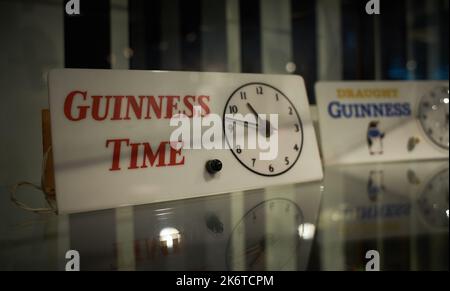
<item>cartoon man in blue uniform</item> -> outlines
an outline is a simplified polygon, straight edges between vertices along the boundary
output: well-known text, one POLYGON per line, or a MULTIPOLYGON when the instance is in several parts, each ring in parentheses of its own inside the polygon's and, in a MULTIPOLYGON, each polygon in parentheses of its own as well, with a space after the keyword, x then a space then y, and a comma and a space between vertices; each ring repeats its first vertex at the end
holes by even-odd
POLYGON ((369 151, 371 155, 377 155, 375 154, 382 155, 383 153, 383 140, 385 136, 385 133, 380 131, 379 127, 379 121, 371 121, 369 124, 367 132, 367 140, 369 151))

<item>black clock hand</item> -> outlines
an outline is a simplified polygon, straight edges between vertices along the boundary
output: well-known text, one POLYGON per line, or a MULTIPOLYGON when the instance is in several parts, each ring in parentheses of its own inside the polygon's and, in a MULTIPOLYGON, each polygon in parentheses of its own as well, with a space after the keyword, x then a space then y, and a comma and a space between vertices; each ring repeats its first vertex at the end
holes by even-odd
POLYGON ((263 120, 256 111, 250 103, 247 103, 247 106, 252 113, 253 114, 254 114, 257 119, 257 125, 259 125, 259 121, 264 122, 266 126, 265 134, 266 138, 268 138, 270 137, 272 133, 272 129, 273 129, 271 125, 269 120, 263 120))
POLYGON ((249 127, 249 126, 258 128, 258 124, 257 123, 249 122, 245 120, 237 119, 228 117, 224 118, 228 121, 237 122, 243 124, 244 124, 245 127, 249 127))
POLYGON ((247 106, 252 113, 253 114, 254 114, 257 119, 259 119, 259 115, 250 103, 247 103, 247 106))

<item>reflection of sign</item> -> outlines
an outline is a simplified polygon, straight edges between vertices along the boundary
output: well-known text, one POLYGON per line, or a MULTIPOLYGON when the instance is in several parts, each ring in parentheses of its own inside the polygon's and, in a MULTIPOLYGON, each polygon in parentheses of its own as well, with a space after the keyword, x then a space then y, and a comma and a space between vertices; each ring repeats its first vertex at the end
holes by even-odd
MULTIPOLYGON (((75 229, 71 229, 71 247, 78 249, 82 253, 101 254, 92 259, 84 261, 82 270, 96 269, 143 270, 175 270, 186 269, 186 261, 190 270, 228 270, 239 271, 241 267, 256 270, 281 269, 280 264, 287 270, 305 270, 313 240, 316 220, 321 199, 319 183, 309 183, 304 185, 299 184, 290 190, 285 185, 280 199, 280 193, 273 194, 260 190, 189 200, 182 203, 176 201, 159 204, 153 204, 134 207, 133 215, 128 217, 127 227, 134 229, 132 233, 121 232, 117 229, 123 222, 107 219, 85 219, 85 214, 75 214, 70 216, 71 220, 81 218, 75 229), (107 249, 114 240, 114 235, 119 236, 111 248, 107 249), (113 238, 105 236, 105 232, 113 234, 113 238), (303 206, 300 214, 297 205, 303 206), (100 269, 99 261, 105 262, 100 269), (86 244, 86 237, 91 238, 86 244), (98 229, 105 230, 99 234, 98 229), (285 195, 292 198, 282 198, 285 195)), ((117 212, 109 211, 94 212, 103 216, 116 216, 117 212)))
MULTIPOLYGON (((265 187, 273 185, 312 181, 322 179, 322 169, 314 131, 309 112, 309 107, 303 80, 296 76, 207 73, 94 70, 81 70, 67 69, 52 71, 49 76, 49 88, 55 170, 56 193, 59 213, 68 213, 172 200, 265 187), (255 124, 258 139, 270 140, 273 136, 277 136, 278 156, 268 162, 259 158, 264 149, 249 149, 241 147, 202 149, 184 147, 185 139, 172 141, 171 136, 176 128, 171 127, 171 120, 176 116, 182 115, 195 125, 195 108, 200 109, 199 117, 219 116, 219 122, 225 119, 224 113, 237 113, 257 117, 255 124), (277 115, 280 122, 277 126, 260 116, 277 115)), ((215 142, 226 145, 232 135, 237 140, 243 140, 248 133, 249 125, 244 122, 237 125, 241 130, 230 133, 228 127, 219 127, 220 138, 215 142)), ((194 132, 197 128, 206 132, 213 126, 202 125, 192 127, 194 132)))
POLYGON ((319 121, 322 144, 322 151, 325 163, 330 164, 394 161, 417 159, 448 158, 449 131, 449 105, 448 82, 319 82, 316 87, 316 93, 319 112, 319 121))
POLYGON ((365 205, 353 207, 349 207, 344 210, 344 217, 349 220, 356 221, 370 221, 382 218, 387 219, 392 219, 396 218, 407 217, 410 215, 411 207, 410 203, 401 203, 399 204, 392 204, 370 205, 365 205))
POLYGON ((432 177, 419 194, 417 200, 417 205, 424 222, 429 226, 448 230, 449 222, 449 169, 447 168, 432 177))
POLYGON ((382 171, 374 171, 374 170, 370 172, 370 173, 368 181, 367 190, 369 197, 370 201, 376 202, 378 198, 378 196, 385 192, 386 188, 384 182, 384 172, 382 171))
POLYGON ((303 213, 299 206, 294 202, 286 199, 274 199, 262 202, 246 213, 246 214, 234 228, 228 242, 227 251, 227 265, 229 269, 259 271, 264 270, 267 251, 271 249, 276 255, 272 263, 273 270, 282 270, 288 262, 293 260, 292 254, 295 254, 303 237, 304 225, 304 218, 303 213), (232 241, 237 239, 246 242, 246 248, 243 256, 233 256, 233 248, 232 241), (280 222, 278 227, 270 232, 266 228, 264 221, 269 220, 280 222))
POLYGON ((326 191, 330 191, 333 197, 341 197, 337 199, 328 199, 326 206, 321 212, 321 220, 328 231, 335 233, 338 238, 349 240, 378 237, 381 231, 383 237, 396 237, 400 236, 448 231, 448 161, 423 161, 419 163, 397 163, 363 164, 348 166, 335 166, 327 167, 324 184, 326 191))

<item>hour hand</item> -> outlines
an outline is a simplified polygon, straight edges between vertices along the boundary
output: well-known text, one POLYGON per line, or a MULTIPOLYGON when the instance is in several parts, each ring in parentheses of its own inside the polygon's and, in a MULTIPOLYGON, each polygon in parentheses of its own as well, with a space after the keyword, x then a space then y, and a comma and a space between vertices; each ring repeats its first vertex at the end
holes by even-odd
POLYGON ((260 119, 259 116, 259 115, 254 108, 250 103, 247 103, 247 106, 252 113, 253 114, 254 114, 258 121, 260 119))

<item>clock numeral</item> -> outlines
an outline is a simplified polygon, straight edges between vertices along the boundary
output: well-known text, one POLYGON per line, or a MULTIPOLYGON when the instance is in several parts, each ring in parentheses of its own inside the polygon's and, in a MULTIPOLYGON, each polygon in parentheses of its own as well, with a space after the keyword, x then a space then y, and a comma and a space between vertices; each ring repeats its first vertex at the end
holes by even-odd
POLYGON ((275 170, 274 167, 271 165, 269 165, 269 170, 272 174, 275 170))
POLYGON ((242 152, 242 150, 240 146, 238 145, 236 148, 236 152, 239 154, 243 153, 242 152))
POLYGON ((256 159, 252 159, 253 168, 254 166, 255 168, 256 159))
POLYGON ((240 92, 241 101, 242 100, 247 100, 247 97, 246 92, 240 92))
POLYGON ((233 105, 229 106, 230 113, 233 114, 237 113, 238 111, 238 107, 236 105, 233 105))
POLYGON ((300 128, 298 124, 295 124, 295 126, 296 130, 294 131, 299 132, 300 130, 300 128))
POLYGON ((279 101, 279 97, 278 93, 274 96, 276 97, 276 101, 279 101))
POLYGON ((256 86, 256 91, 257 95, 263 95, 263 87, 259 86, 257 88, 256 86))
POLYGON ((287 157, 285 157, 285 165, 289 165, 290 163, 289 158, 287 157))
POLYGON ((294 150, 298 152, 299 150, 299 148, 297 144, 294 146, 294 150))
POLYGON ((293 108, 291 107, 289 107, 289 115, 293 115, 293 108))

